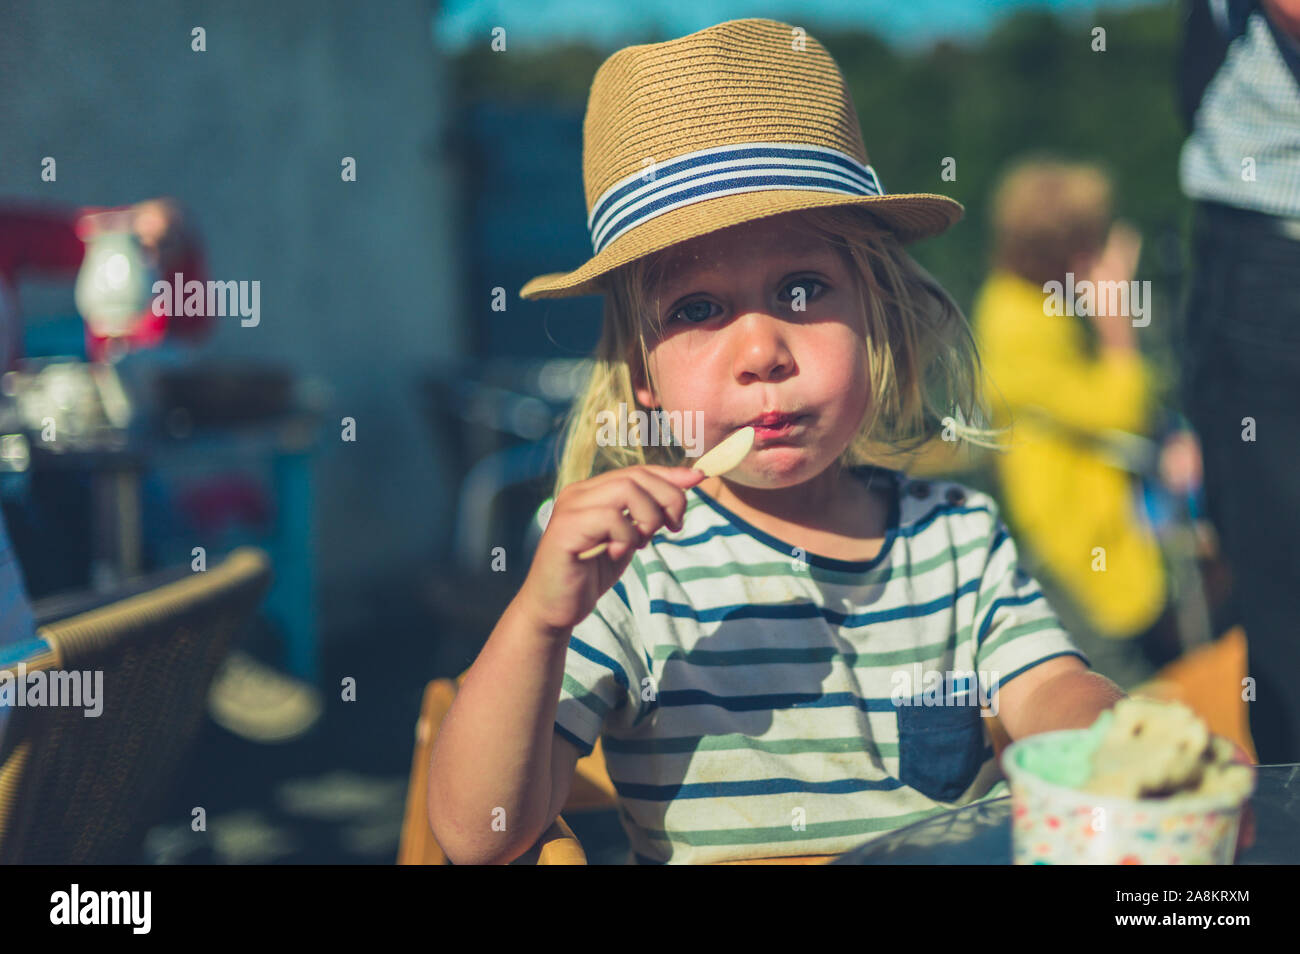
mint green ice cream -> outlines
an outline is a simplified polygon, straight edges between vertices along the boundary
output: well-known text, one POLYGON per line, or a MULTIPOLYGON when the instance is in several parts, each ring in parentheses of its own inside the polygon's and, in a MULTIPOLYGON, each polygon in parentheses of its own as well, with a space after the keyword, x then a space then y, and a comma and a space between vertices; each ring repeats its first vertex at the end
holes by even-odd
POLYGON ((1051 745, 1023 745, 1019 755, 1019 765, 1026 771, 1048 782, 1071 788, 1081 788, 1089 779, 1092 769, 1092 757, 1109 729, 1114 717, 1112 710, 1104 710, 1089 728, 1072 732, 1067 737, 1053 740, 1051 745))

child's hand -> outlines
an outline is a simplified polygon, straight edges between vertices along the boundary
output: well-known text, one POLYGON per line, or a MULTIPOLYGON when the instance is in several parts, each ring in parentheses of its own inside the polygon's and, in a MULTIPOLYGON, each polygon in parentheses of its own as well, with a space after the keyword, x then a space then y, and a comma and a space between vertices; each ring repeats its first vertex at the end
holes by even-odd
POLYGON ((1091 272, 1087 277, 1097 283, 1108 282, 1126 283, 1133 279, 1139 262, 1142 243, 1141 234, 1126 222, 1119 220, 1114 223, 1107 237, 1106 244, 1094 264, 1091 272))
POLYGON ((1159 471, 1162 483, 1175 494, 1190 495, 1200 487, 1202 478, 1202 459, 1198 440, 1191 430, 1179 430, 1168 436, 1161 446, 1159 456, 1159 471))
POLYGON ((1124 222, 1118 220, 1112 227, 1105 246, 1093 265, 1088 276, 1098 290, 1089 319, 1096 329, 1101 343, 1110 348, 1124 350, 1136 350, 1136 337, 1128 314, 1109 315, 1109 295, 1099 292, 1112 283, 1128 284, 1135 274, 1140 255, 1142 241, 1140 233, 1124 222))
POLYGON ((634 554, 662 527, 679 530, 687 504, 684 489, 696 485, 706 476, 702 471, 686 467, 639 465, 615 470, 564 487, 557 496, 546 530, 541 537, 528 574, 518 595, 535 621, 567 639, 570 630, 591 613, 600 597, 622 576, 634 554), (578 554, 606 540, 610 543, 605 553, 585 561, 578 560, 578 554))

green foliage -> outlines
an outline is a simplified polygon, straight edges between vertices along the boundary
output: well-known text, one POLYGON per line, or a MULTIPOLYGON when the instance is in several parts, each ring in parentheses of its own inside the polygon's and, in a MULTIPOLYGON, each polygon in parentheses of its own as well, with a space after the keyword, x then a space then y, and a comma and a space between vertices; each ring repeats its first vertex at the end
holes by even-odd
POLYGON ((493 52, 486 40, 481 46, 468 48, 452 59, 452 74, 454 81, 455 101, 462 109, 480 100, 535 101, 584 109, 591 83, 597 68, 609 54, 585 44, 573 43, 538 49, 508 49, 504 52, 493 52))

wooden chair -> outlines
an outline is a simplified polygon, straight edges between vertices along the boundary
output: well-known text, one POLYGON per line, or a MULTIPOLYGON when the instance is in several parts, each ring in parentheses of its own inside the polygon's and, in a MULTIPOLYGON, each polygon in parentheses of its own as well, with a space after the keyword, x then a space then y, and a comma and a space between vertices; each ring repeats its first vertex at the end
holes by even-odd
POLYGON ((1224 736, 1243 748, 1253 761, 1259 762, 1250 730, 1247 703, 1242 697, 1241 688, 1247 675, 1247 634, 1238 624, 1215 641, 1197 648, 1168 664, 1150 680, 1135 688, 1133 692, 1181 702, 1187 705, 1206 722, 1212 732, 1224 736))
MULTIPOLYGON (((434 837, 428 821, 427 802, 428 776, 434 739, 464 678, 463 673, 455 680, 443 678, 433 680, 426 686, 416 727, 416 736, 397 861, 401 865, 443 865, 451 863, 434 837)), ((569 825, 560 814, 533 846, 511 864, 524 864, 586 865, 586 855, 569 825)), ((579 761, 574 781, 574 791, 565 806, 566 811, 585 799, 595 808, 601 793, 581 783, 589 757, 579 761)), ((613 804, 613 787, 605 774, 609 795, 609 805, 613 804)), ((599 764, 603 771, 603 756, 599 764)))
POLYGON ((258 548, 240 547, 207 572, 190 572, 188 567, 133 581, 108 600, 98 595, 33 606, 38 638, 0 651, 0 669, 16 682, 20 663, 27 672, 102 672, 102 712, 87 718, 83 708, 66 706, 14 707, 0 743, 0 863, 83 864, 136 862, 142 839, 204 717, 206 694, 219 664, 263 598, 272 578, 268 556, 258 548))

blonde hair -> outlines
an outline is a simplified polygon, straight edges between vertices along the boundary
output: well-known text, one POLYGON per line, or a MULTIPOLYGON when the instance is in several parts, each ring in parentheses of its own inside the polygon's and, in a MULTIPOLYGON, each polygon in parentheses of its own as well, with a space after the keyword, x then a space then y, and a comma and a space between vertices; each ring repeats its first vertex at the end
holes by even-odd
POLYGON ((1102 248, 1113 217, 1111 180, 1101 167, 1093 163, 1071 162, 1044 156, 1030 156, 1015 163, 1004 173, 993 194, 992 211, 995 265, 1038 284, 1062 280, 1076 256, 1094 254, 1102 248))
MULTIPOLYGON (((793 225, 848 253, 859 302, 860 330, 866 343, 872 392, 869 411, 834 466, 897 462, 948 431, 956 437, 987 448, 1001 431, 982 426, 989 418, 980 390, 983 378, 975 343, 964 315, 946 290, 907 253, 891 232, 863 210, 844 206, 799 211, 793 225)), ((635 400, 634 378, 655 387, 646 336, 647 326, 660 322, 658 302, 648 308, 666 257, 667 250, 631 262, 605 276, 604 322, 587 385, 569 410, 554 490, 556 496, 565 486, 610 470, 641 464, 689 465, 683 447, 676 444, 618 446, 598 443, 596 423, 602 412, 654 411, 635 400)))

